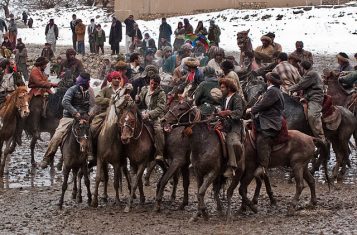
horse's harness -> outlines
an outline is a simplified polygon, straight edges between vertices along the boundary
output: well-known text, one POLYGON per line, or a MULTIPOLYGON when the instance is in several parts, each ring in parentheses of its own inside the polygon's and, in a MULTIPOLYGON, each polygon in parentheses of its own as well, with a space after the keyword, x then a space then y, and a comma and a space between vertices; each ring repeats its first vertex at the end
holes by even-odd
MULTIPOLYGON (((29 105, 29 102, 25 103, 27 104, 23 104, 17 107, 19 113, 20 111, 21 113, 22 108, 27 107, 28 109, 29 105)), ((23 93, 16 98, 21 98, 29 94, 27 93, 29 92, 25 92, 23 93)))
MULTIPOLYGON (((189 102, 185 101, 183 102, 190 108, 181 114, 182 115, 177 116, 170 108, 168 111, 170 114, 171 115, 174 117, 177 122, 177 123, 172 125, 173 127, 175 126, 182 125, 181 120, 184 116, 188 114, 192 111, 198 108, 196 106, 192 106, 189 102)), ((189 114, 189 119, 188 123, 184 123, 188 125, 190 125, 194 123, 191 121, 191 117, 189 114)))
POLYGON ((82 120, 76 121, 74 121, 76 122, 72 124, 72 134, 73 134, 75 138, 77 143, 80 144, 80 139, 83 138, 86 140, 88 140, 89 137, 85 134, 84 136, 79 136, 79 135, 75 127, 77 123, 78 122, 80 124, 84 123, 82 122, 86 123, 87 121, 83 119, 80 119, 82 120))

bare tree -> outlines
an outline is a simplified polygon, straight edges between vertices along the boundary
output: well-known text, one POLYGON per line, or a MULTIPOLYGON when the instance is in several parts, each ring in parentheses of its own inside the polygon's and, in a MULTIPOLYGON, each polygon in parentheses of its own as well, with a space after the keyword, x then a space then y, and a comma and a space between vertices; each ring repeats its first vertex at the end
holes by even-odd
POLYGON ((4 11, 5 17, 8 18, 9 18, 10 14, 9 9, 10 0, 1 0, 0 3, 0 7, 2 7, 4 11))

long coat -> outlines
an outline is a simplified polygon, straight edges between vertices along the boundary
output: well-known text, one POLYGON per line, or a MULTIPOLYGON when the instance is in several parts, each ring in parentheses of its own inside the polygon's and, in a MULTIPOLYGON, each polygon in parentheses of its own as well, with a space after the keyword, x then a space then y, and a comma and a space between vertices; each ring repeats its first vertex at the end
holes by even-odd
POLYGON ((52 84, 48 81, 48 77, 42 72, 40 67, 34 67, 31 71, 29 80, 28 87, 32 89, 30 91, 30 96, 36 96, 43 95, 46 93, 52 93, 50 89, 52 86, 52 84))
POLYGON ((271 129, 276 131, 280 131, 282 126, 282 122, 284 106, 284 98, 280 88, 276 86, 272 86, 264 93, 260 101, 255 104, 252 108, 251 111, 253 115, 258 115, 257 120, 261 130, 265 131, 269 131, 271 129))
POLYGON ((223 125, 227 132, 234 131, 240 131, 242 124, 241 119, 243 115, 245 108, 245 103, 241 96, 236 92, 235 92, 228 102, 227 107, 226 106, 226 102, 227 98, 226 97, 223 99, 221 104, 222 110, 231 110, 232 112, 230 116, 224 120, 223 125))
POLYGON ((118 20, 117 20, 114 26, 111 27, 109 37, 109 44, 111 45, 116 44, 122 41, 122 23, 118 20))
POLYGON ((95 29, 94 36, 94 41, 96 45, 104 45, 105 40, 106 42, 106 37, 105 32, 102 28, 100 31, 96 30, 95 29))
POLYGON ((86 26, 82 23, 77 23, 77 25, 75 27, 75 32, 77 36, 77 41, 82 42, 80 41, 84 41, 86 29, 86 26))

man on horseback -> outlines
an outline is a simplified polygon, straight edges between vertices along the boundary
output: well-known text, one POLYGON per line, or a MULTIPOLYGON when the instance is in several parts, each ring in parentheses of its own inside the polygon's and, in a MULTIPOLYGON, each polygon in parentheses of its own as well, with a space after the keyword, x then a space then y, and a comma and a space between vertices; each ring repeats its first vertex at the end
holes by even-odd
POLYGON ((72 77, 73 81, 74 82, 76 78, 80 75, 80 73, 84 72, 84 68, 82 62, 76 58, 75 59, 76 53, 76 51, 75 50, 71 48, 72 49, 67 49, 66 54, 66 59, 62 62, 61 67, 61 72, 59 73, 63 73, 67 74, 67 73, 72 77))
POLYGON ((257 148, 259 166, 254 173, 255 177, 260 177, 266 174, 266 170, 269 166, 270 156, 272 149, 273 142, 274 138, 278 135, 282 127, 284 104, 284 98, 279 86, 283 83, 279 75, 275 73, 269 73, 266 75, 267 81, 268 89, 262 96, 260 100, 251 108, 247 109, 247 113, 251 113, 255 116, 254 120, 254 124, 257 130, 256 145, 260 147, 257 148))
POLYGON ((323 82, 321 78, 318 73, 312 70, 312 65, 309 61, 304 61, 300 64, 304 71, 304 75, 298 84, 291 86, 288 90, 291 92, 299 91, 303 91, 304 97, 308 103, 308 107, 307 116, 309 124, 314 136, 319 138, 325 142, 325 137, 322 124, 321 116, 322 106, 324 98, 323 86, 323 82))
POLYGON ((142 116, 143 120, 149 120, 152 122, 154 130, 154 135, 156 151, 156 160, 163 161, 163 152, 165 141, 163 130, 161 125, 160 118, 164 116, 165 109, 166 105, 166 94, 160 86, 160 82, 161 80, 159 75, 155 75, 150 78, 150 85, 142 88, 140 95, 135 96, 135 101, 139 104, 139 108, 143 109, 142 116))
POLYGON ((8 59, 4 59, 0 64, 0 104, 2 104, 5 100, 6 96, 7 96, 14 91, 15 91, 18 86, 20 86, 25 85, 19 73, 15 71, 13 67, 8 59))
POLYGON ((231 79, 223 78, 219 80, 220 89, 222 93, 224 98, 221 106, 222 110, 217 114, 223 119, 222 124, 223 131, 227 133, 226 137, 228 157, 227 168, 223 175, 228 178, 235 176, 235 170, 237 167, 237 159, 239 154, 243 154, 242 139, 244 135, 242 129, 243 125, 241 120, 244 112, 244 102, 241 96, 238 92, 238 88, 236 84, 231 79))
POLYGON ((31 115, 33 116, 33 120, 35 135, 36 138, 40 138, 39 128, 41 116, 46 116, 46 112, 48 101, 48 94, 52 94, 51 87, 57 87, 57 84, 49 82, 47 77, 44 72, 46 67, 49 62, 45 57, 40 57, 36 59, 33 69, 31 71, 29 80, 28 87, 31 88, 30 93, 30 98, 32 102, 30 102, 31 110, 31 115), (38 101, 42 104, 35 105, 38 101), (40 99, 35 99, 35 97, 40 97, 40 99))
POLYGON ((338 71, 341 72, 348 71, 352 71, 353 69, 351 65, 350 66, 350 61, 348 55, 346 53, 342 52, 341 52, 339 53, 338 53, 336 57, 337 59, 338 65, 339 63, 338 71))
MULTIPOLYGON (((63 98, 62 103, 64 109, 63 113, 63 117, 60 122, 50 142, 47 150, 45 154, 41 163, 41 168, 46 168, 51 161, 53 161, 54 156, 58 148, 72 123, 73 123, 74 118, 80 118, 89 115, 90 107, 90 94, 89 90, 90 86, 90 74, 84 72, 79 75, 76 81, 76 85, 75 85, 68 89, 63 98)), ((92 161, 93 157, 91 151, 91 146, 88 155, 88 161, 92 161)))

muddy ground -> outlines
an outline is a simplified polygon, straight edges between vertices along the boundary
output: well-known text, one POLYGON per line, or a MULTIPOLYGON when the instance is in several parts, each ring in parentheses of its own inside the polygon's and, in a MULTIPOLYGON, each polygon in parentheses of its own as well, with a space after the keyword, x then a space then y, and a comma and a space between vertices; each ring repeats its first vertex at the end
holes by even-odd
MULTIPOLYGON (((123 213, 127 195, 126 184, 123 185, 120 205, 114 205, 114 193, 110 182, 108 203, 101 202, 96 210, 86 205, 86 189, 83 190, 83 204, 78 204, 71 199, 72 182, 67 191, 63 210, 59 210, 57 206, 61 190, 62 174, 54 169, 41 170, 30 167, 29 142, 25 135, 22 144, 10 157, 0 193, 0 234, 357 234, 356 220, 357 216, 357 160, 355 151, 351 154, 352 162, 352 167, 343 183, 336 184, 330 192, 321 175, 316 175, 318 204, 314 209, 306 208, 310 195, 308 188, 304 189, 298 211, 292 216, 287 216, 287 205, 291 201, 295 191, 295 186, 287 182, 287 170, 277 169, 271 171, 273 189, 278 202, 277 207, 271 207, 263 188, 258 208, 258 213, 249 212, 243 215, 238 213, 240 198, 236 190, 233 203, 234 218, 232 222, 226 224, 225 217, 217 215, 211 189, 206 193, 206 202, 209 209, 210 217, 209 221, 200 220, 194 223, 189 223, 189 218, 196 212, 197 200, 195 196, 196 184, 193 178, 191 179, 189 205, 182 211, 178 210, 183 194, 180 181, 176 202, 169 203, 171 186, 167 185, 163 206, 161 213, 153 212, 155 191, 155 184, 161 172, 156 172, 151 179, 151 186, 145 187, 146 201, 145 205, 140 205, 138 200, 134 200, 134 207, 130 213, 123 213)), ((40 161, 46 149, 48 141, 48 135, 43 135, 44 142, 40 142, 36 149, 36 161, 40 161)), ((334 63, 334 58, 330 56, 318 56, 316 63, 321 72, 322 67, 334 63)), ((249 190, 252 195, 254 185, 249 190)), ((94 173, 91 177, 92 187, 94 173)), ((59 156, 59 152, 56 157, 56 162, 59 156)))

